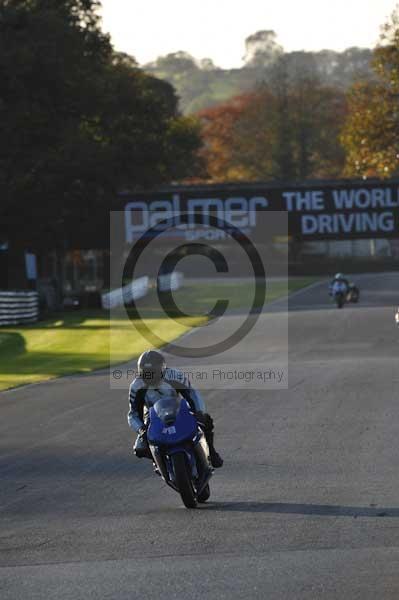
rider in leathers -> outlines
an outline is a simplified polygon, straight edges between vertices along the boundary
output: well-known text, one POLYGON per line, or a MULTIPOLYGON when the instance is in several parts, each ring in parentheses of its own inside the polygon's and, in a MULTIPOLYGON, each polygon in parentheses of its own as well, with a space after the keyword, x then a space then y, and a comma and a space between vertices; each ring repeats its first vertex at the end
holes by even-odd
POLYGON ((134 446, 134 452, 138 458, 152 458, 148 444, 146 434, 149 410, 161 396, 169 394, 172 389, 182 395, 196 414, 197 419, 204 432, 209 447, 211 464, 215 468, 223 466, 223 460, 214 448, 214 434, 213 420, 205 411, 205 404, 199 393, 192 388, 188 379, 183 372, 177 369, 167 368, 162 354, 155 350, 149 350, 141 355, 138 361, 138 375, 131 384, 129 390, 129 406, 128 421, 130 428, 139 434, 134 446))

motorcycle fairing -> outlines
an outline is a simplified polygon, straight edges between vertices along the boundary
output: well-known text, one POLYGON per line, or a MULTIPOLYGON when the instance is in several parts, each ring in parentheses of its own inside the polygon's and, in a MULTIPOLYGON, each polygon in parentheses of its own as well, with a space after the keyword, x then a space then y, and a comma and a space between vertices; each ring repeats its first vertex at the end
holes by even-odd
POLYGON ((156 407, 151 407, 150 411, 149 420, 150 424, 147 433, 147 437, 150 444, 161 446, 175 446, 189 439, 192 440, 197 434, 197 421, 187 402, 183 400, 180 405, 173 422, 166 423, 161 420, 157 413, 156 407))

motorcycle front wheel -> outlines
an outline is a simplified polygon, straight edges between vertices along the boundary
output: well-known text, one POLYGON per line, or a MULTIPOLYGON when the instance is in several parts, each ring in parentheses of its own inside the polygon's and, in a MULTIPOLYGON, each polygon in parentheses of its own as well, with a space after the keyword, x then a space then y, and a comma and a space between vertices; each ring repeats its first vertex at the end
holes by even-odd
POLYGON ((183 452, 180 452, 172 455, 171 459, 175 476, 175 483, 179 490, 183 503, 186 508, 197 508, 197 500, 195 492, 193 488, 188 466, 186 456, 183 452))
POLYGON ((344 299, 341 297, 337 297, 336 300, 336 304, 338 309, 342 309, 344 304, 344 299))

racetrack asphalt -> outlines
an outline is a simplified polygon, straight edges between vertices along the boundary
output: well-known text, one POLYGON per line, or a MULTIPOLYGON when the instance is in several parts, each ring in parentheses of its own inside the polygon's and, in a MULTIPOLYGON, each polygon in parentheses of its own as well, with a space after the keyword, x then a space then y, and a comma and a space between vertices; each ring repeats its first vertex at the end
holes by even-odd
MULTIPOLYGON (((399 274, 360 275, 361 303, 338 310, 331 305, 324 283, 293 295, 289 303, 289 388, 285 390, 210 390, 205 393, 208 408, 216 422, 217 445, 225 459, 225 466, 213 476, 211 502, 198 510, 185 510, 178 496, 154 475, 149 461, 133 459, 129 452, 133 438, 126 425, 127 391, 110 389, 108 372, 65 378, 0 394, 0 600, 78 600, 129 600, 137 598, 220 599, 397 599, 399 595, 399 366, 398 361, 399 331, 394 322, 394 309, 399 305, 399 274)), ((278 302, 267 309, 265 320, 286 319, 286 305, 278 302)), ((268 340, 258 336, 260 354, 268 340)), ((207 336, 207 327, 191 335, 207 336)))

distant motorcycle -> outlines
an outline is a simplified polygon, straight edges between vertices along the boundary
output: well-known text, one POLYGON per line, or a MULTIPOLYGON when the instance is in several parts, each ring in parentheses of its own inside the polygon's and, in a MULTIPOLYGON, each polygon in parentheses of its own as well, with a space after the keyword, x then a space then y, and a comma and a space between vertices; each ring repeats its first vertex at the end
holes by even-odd
POLYGON ((352 282, 347 285, 343 282, 339 281, 335 281, 329 285, 329 295, 332 296, 338 307, 338 308, 342 308, 346 302, 353 303, 358 303, 360 298, 360 291, 358 287, 352 282))
POLYGON ((156 468, 157 474, 161 476, 165 483, 180 494, 186 508, 195 508, 198 503, 206 502, 210 496, 209 481, 213 473, 209 458, 209 449, 204 434, 196 417, 187 402, 176 395, 161 397, 149 411, 149 426, 147 430, 147 438, 156 468))
POLYGON ((348 288, 346 284, 340 281, 335 281, 332 286, 331 294, 338 308, 341 309, 344 305, 347 298, 348 292, 348 288))

